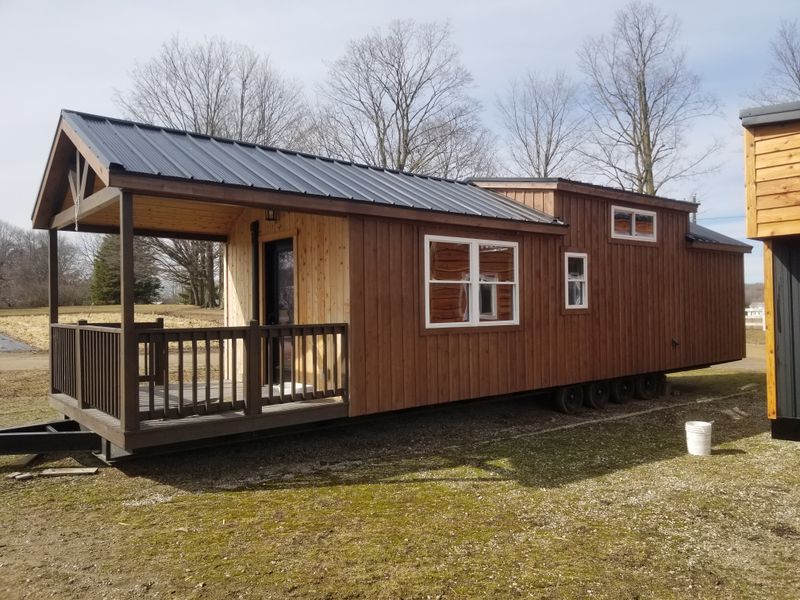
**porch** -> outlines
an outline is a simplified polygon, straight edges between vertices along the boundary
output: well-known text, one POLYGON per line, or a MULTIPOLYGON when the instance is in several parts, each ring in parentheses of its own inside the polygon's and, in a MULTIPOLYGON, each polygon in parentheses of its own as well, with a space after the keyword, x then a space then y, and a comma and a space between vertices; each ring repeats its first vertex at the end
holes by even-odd
POLYGON ((124 363, 120 363, 120 349, 124 344, 124 332, 117 324, 51 323, 51 404, 55 409, 96 432, 111 443, 126 450, 347 417, 348 360, 346 324, 262 326, 253 321, 248 326, 204 328, 164 329, 162 321, 135 324, 131 333, 136 353, 124 363), (137 385, 124 395, 123 371, 130 369, 137 385))

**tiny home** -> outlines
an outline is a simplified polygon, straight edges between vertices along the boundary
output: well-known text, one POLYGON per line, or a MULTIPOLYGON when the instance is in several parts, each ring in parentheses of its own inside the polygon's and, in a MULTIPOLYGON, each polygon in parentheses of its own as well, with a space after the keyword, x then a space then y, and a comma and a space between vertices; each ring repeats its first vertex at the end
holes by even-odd
POLYGON ((744 353, 743 244, 690 222, 695 204, 558 179, 484 179, 460 183, 81 113, 63 110, 33 214, 33 227, 50 230, 51 404, 106 440, 105 455, 266 429, 537 390, 554 390, 558 408, 567 412, 604 405, 609 396, 618 401, 656 394, 663 373, 741 359, 744 353), (224 327, 197 329, 169 329, 133 320, 133 237, 137 235, 214 240, 224 243, 224 327), (58 230, 118 233, 121 237, 121 316, 119 324, 61 323, 58 315, 57 242, 58 230))
POLYGON ((740 116, 744 130, 746 217, 747 237, 764 242, 764 284, 767 360, 767 412, 775 438, 800 440, 800 102, 742 110, 740 116))

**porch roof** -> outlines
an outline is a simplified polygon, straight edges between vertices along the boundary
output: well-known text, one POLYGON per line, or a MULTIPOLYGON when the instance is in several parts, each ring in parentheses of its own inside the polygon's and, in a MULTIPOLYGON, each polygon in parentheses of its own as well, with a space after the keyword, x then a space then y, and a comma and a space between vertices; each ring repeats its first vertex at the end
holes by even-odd
POLYGON ((470 183, 408 173, 183 131, 72 111, 64 110, 61 114, 62 120, 80 139, 90 164, 110 179, 152 178, 283 193, 295 198, 297 210, 302 210, 312 197, 391 207, 515 222, 519 224, 562 225, 557 219, 470 183))

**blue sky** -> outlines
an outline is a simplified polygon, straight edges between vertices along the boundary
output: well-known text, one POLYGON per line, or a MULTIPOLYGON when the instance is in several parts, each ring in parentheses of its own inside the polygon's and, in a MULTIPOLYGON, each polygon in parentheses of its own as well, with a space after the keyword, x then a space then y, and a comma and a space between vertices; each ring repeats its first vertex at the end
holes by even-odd
MULTIPOLYGON (((473 94, 483 102, 485 123, 499 131, 494 99, 512 79, 530 68, 545 73, 561 69, 576 75, 576 51, 585 37, 610 30, 614 12, 625 2, 589 0, 563 2, 519 1, 429 1, 270 2, 149 1, 120 2, 0 0, 0 132, 0 181, 6 191, 0 200, 0 218, 26 227, 61 107, 109 115, 121 114, 112 101, 114 89, 126 89, 130 68, 158 52, 161 43, 176 33, 188 39, 219 35, 269 54, 278 69, 302 82, 309 97, 326 74, 327 64, 341 54, 348 42, 396 18, 412 18, 422 21, 449 21, 464 64, 474 74, 473 94)), ((738 110, 751 104, 746 98, 760 82, 769 62, 769 42, 780 19, 800 17, 796 0, 763 0, 756 5, 728 0, 674 0, 661 4, 681 19, 681 39, 690 67, 702 77, 707 90, 720 101, 720 115, 697 125, 692 141, 700 147, 716 136, 723 145, 715 160, 721 165, 716 173, 665 190, 665 195, 683 199, 696 193, 702 204, 699 223, 744 240, 743 157, 738 110)), ((762 280, 761 245, 754 242, 755 250, 745 261, 746 281, 762 280)))

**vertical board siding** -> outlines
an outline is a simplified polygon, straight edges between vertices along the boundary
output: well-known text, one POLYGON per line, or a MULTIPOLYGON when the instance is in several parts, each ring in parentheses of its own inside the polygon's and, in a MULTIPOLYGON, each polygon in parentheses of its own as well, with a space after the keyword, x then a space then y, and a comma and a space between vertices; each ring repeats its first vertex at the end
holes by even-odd
MULTIPOLYGON (((595 197, 559 192, 552 194, 552 211, 571 225, 566 236, 521 233, 502 235, 491 230, 435 227, 419 223, 364 217, 350 217, 349 265, 352 290, 350 412, 352 416, 480 397, 532 390, 639 373, 664 371, 740 359, 744 353, 744 327, 743 258, 739 253, 690 249, 685 239, 689 221, 685 212, 658 208, 658 242, 654 244, 611 241, 609 201, 595 197), (425 232, 490 239, 513 239, 519 242, 520 326, 487 330, 465 329, 432 333, 424 329, 422 244, 425 232), (564 251, 582 251, 589 254, 589 310, 571 313, 564 308, 564 251)), ((515 190, 509 195, 528 204, 535 201, 533 193, 515 190)))

